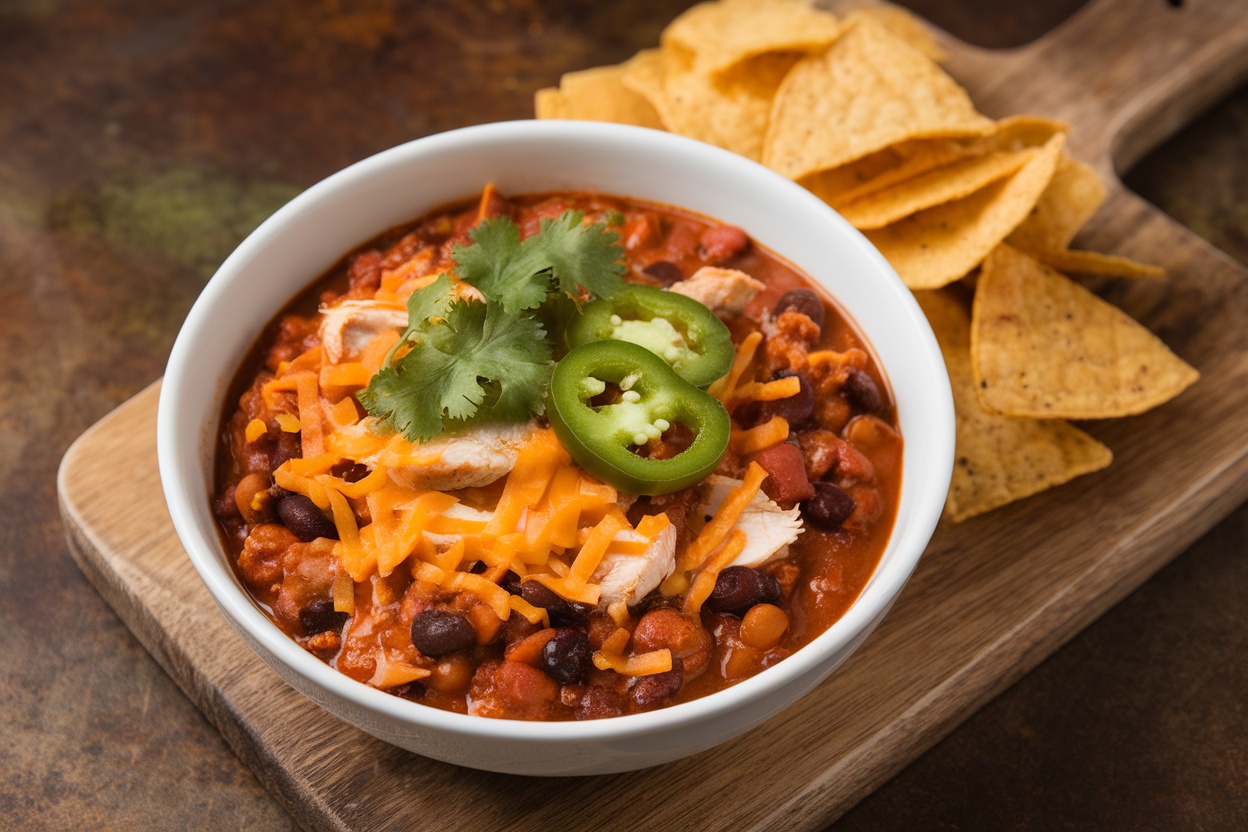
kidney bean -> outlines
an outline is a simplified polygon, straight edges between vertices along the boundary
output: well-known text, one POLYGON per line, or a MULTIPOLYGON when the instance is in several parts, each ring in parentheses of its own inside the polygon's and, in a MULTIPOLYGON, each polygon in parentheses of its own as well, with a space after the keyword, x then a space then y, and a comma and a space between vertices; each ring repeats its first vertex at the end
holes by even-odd
POLYGON ((315 599, 301 609, 299 613, 299 619, 305 634, 311 636, 327 631, 339 631, 349 618, 348 613, 335 611, 332 600, 324 599, 315 599))
POLYGON ((567 684, 584 680, 592 664, 592 649, 587 636, 583 629, 572 627, 558 628, 542 649, 538 666, 557 682, 567 684))
POLYGON ((792 396, 762 403, 759 409, 759 422, 766 421, 776 416, 781 416, 788 422, 791 428, 797 428, 806 422, 814 414, 815 398, 813 387, 803 373, 790 370, 781 370, 773 376, 776 380, 791 377, 798 377, 800 384, 799 392, 792 396))
POLYGON ((643 273, 652 278, 664 286, 671 286, 685 277, 678 266, 668 261, 656 261, 643 268, 643 273))
POLYGON ((629 690, 629 697, 635 707, 640 710, 648 710, 663 705, 680 691, 683 681, 683 667, 680 659, 673 657, 671 670, 665 672, 639 677, 629 690))
POLYGON ((749 244, 749 238, 743 230, 737 227, 728 225, 718 225, 707 228, 702 234, 699 241, 703 256, 711 265, 719 265, 743 252, 749 244))
POLYGON ((575 710, 574 715, 577 720, 603 718, 620 715, 623 711, 623 702, 620 693, 613 688, 600 685, 593 685, 586 688, 575 710))
POLYGON ((790 309, 806 315, 822 330, 825 320, 825 309, 822 299, 812 290, 804 288, 797 288, 788 291, 779 298, 772 313, 777 317, 783 312, 790 309))
POLYGON ((853 512, 856 506, 855 500, 845 491, 831 482, 815 482, 815 497, 802 504, 802 512, 806 519, 817 527, 827 530, 834 530, 840 527, 853 512))
POLYGON ((320 537, 338 540, 337 526, 306 496, 301 494, 288 494, 277 503, 277 512, 283 523, 290 530, 303 542, 310 542, 320 537))
POLYGON ((842 389, 851 402, 862 412, 871 413, 877 412, 883 404, 883 397, 875 381, 868 373, 856 368, 850 371, 843 385, 842 389))
POLYGON ((439 657, 467 649, 475 645, 477 641, 475 630, 467 618, 458 614, 436 609, 426 609, 416 615, 412 622, 411 629, 412 642, 420 652, 429 657, 439 657))
POLYGON ((531 604, 547 611, 552 626, 578 626, 583 625, 593 610, 591 606, 566 599, 539 582, 530 580, 521 582, 521 597, 531 604))
POLYGON ((750 608, 761 603, 777 603, 782 597, 782 592, 779 582, 771 574, 747 566, 729 566, 719 573, 714 587, 704 606, 713 611, 742 615, 750 608))
POLYGON ((756 460, 769 474, 763 485, 764 492, 773 500, 779 503, 797 503, 811 498, 815 493, 806 473, 802 449, 796 444, 787 441, 766 449, 757 455, 756 460))

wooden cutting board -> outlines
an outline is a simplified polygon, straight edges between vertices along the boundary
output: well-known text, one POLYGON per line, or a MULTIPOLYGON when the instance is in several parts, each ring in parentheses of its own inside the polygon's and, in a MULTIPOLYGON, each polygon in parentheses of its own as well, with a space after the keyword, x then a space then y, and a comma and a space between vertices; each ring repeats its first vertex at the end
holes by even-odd
POLYGON ((806 829, 824 826, 912 760, 1124 596, 1248 497, 1248 272, 1124 189, 1114 175, 1248 75, 1248 0, 1096 0, 1060 28, 1023 49, 991 53, 942 38, 951 55, 947 65, 989 116, 1025 112, 1064 118, 1074 126, 1071 148, 1113 182, 1110 198, 1078 242, 1085 247, 1159 263, 1171 274, 1167 282, 1110 283, 1103 292, 1154 330, 1204 374, 1201 383, 1150 415, 1087 426, 1117 454, 1112 468, 958 526, 942 524, 907 589, 883 624, 858 653, 814 693, 753 732, 714 750, 657 769, 594 778, 544 779, 481 773, 428 760, 383 744, 330 717, 285 685, 245 647, 216 609, 179 545, 164 508, 155 464, 155 384, 84 433, 63 459, 58 486, 68 538, 79 565, 132 630, 306 829, 372 830, 441 827, 504 829, 806 829))

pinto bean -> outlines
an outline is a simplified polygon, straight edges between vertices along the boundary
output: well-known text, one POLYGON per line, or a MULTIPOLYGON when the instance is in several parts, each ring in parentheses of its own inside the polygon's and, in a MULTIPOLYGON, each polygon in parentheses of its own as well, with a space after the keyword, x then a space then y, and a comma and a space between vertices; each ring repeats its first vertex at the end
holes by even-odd
POLYGON ((424 655, 435 658, 468 649, 477 643, 476 630, 465 616, 437 609, 425 609, 412 620, 411 635, 413 644, 424 655))
POLYGON ((235 504, 244 521, 253 526, 261 523, 272 522, 272 506, 268 491, 271 485, 271 479, 267 473, 253 472, 245 475, 239 482, 234 493, 235 504))
POLYGON ((750 608, 743 617, 739 632, 742 642, 751 647, 764 650, 777 644, 789 627, 788 615, 779 607, 765 602, 750 608))
POLYGON ((797 288, 788 291, 780 297, 774 308, 773 314, 777 317, 785 311, 791 309, 806 315, 812 320, 821 331, 825 322, 826 311, 821 298, 812 290, 804 288, 797 288))
POLYGON ((309 542, 321 537, 338 540, 338 533, 335 525, 307 496, 300 494, 288 494, 277 503, 277 513, 284 525, 288 528, 303 542, 309 542))

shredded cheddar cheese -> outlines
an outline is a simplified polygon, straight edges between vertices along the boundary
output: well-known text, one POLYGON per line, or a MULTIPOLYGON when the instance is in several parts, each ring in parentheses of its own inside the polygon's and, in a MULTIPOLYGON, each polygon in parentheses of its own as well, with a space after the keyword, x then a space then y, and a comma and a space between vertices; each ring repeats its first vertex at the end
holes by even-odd
POLYGON ((787 421, 783 417, 775 416, 767 422, 747 430, 732 430, 730 442, 735 452, 743 456, 760 452, 783 442, 789 437, 790 427, 787 421))
POLYGON ((244 430, 245 439, 249 443, 253 443, 263 436, 267 434, 267 427, 264 421, 258 418, 254 418, 249 421, 244 430))

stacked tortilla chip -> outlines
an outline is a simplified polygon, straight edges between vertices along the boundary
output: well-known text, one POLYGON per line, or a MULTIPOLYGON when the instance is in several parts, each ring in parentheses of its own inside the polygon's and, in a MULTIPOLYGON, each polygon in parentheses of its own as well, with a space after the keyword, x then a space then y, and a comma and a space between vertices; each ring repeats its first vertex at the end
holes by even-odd
POLYGON ((667 130, 717 145, 759 161, 810 189, 864 233, 917 295, 940 342, 953 384, 958 422, 956 464, 946 512, 957 522, 1109 465, 1110 450, 1065 420, 1110 418, 1138 414, 1177 395, 1199 375, 1141 325, 1059 271, 1127 278, 1161 277, 1161 269, 1116 256, 1068 248, 1106 195, 1095 172, 1066 153, 1066 124, 1022 115, 995 121, 978 113, 966 92, 936 64, 941 51, 922 26, 898 9, 873 7, 838 17, 796 0, 721 0, 697 5, 668 25, 657 49, 643 51, 621 65, 567 73, 558 87, 537 93, 537 117, 611 121, 667 130))

